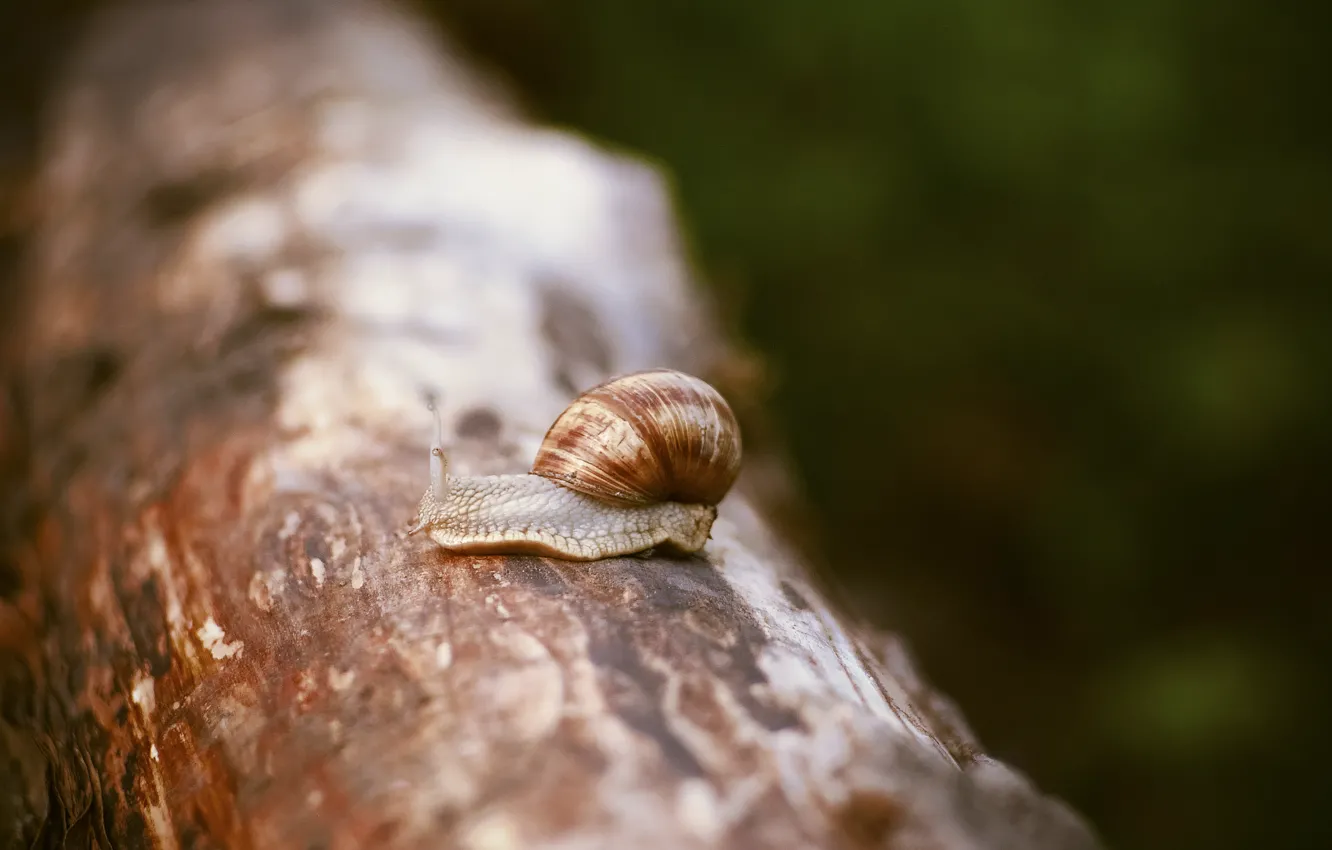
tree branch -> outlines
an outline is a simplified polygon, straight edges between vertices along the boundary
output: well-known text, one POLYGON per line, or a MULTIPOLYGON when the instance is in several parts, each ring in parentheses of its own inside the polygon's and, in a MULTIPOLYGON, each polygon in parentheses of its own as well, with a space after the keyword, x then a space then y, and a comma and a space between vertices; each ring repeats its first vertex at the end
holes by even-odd
POLYGON ((582 565, 531 557, 454 557, 404 533, 427 479, 428 393, 439 394, 459 474, 525 471, 548 424, 576 392, 613 374, 664 364, 711 378, 745 411, 744 362, 722 338, 681 257, 666 191, 654 170, 524 121, 408 16, 364 2, 209 2, 135 5, 98 21, 54 97, 23 300, 22 343, 5 364, 11 388, 0 408, 0 469, 6 477, 0 592, 0 757, 13 785, 0 800, 0 845, 15 846, 298 848, 1092 847, 1077 817, 977 750, 923 688, 883 663, 885 643, 844 626, 772 525, 773 495, 788 492, 779 457, 757 440, 701 559, 623 558, 582 565))

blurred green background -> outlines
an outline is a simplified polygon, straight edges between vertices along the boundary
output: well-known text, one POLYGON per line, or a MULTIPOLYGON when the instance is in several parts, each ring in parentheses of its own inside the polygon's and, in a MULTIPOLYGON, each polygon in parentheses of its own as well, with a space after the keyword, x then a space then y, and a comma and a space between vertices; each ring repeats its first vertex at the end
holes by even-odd
POLYGON ((472 50, 507 73, 538 116, 651 155, 672 172, 698 263, 777 378, 772 403, 821 522, 821 545, 837 582, 866 616, 906 635, 932 680, 958 700, 987 747, 1078 807, 1117 848, 1332 848, 1332 788, 1325 777, 1332 630, 1319 625, 1332 588, 1326 490, 1332 417, 1332 128, 1329 124, 1332 18, 1327 6, 1151 0, 1073 4, 1041 0, 566 0, 457 0, 432 4, 472 50))
MULTIPOLYGON (((420 0, 474 52, 506 74, 537 116, 654 157, 672 173, 701 274, 715 286, 735 325, 764 356, 775 380, 771 402, 819 518, 821 551, 836 583, 864 616, 908 637, 929 677, 960 704, 988 748, 1085 813, 1113 847, 1149 849, 1332 848, 1332 787, 1326 777, 1332 630, 1320 625, 1332 588, 1326 483, 1332 471, 1332 128, 1328 116, 1330 8, 1285 8, 1249 0, 1059 3, 1048 0, 633 0, 420 0)), ((4 11, 0 159, 7 179, 30 152, 32 119, 50 65, 90 2, 71 1, 4 11)))

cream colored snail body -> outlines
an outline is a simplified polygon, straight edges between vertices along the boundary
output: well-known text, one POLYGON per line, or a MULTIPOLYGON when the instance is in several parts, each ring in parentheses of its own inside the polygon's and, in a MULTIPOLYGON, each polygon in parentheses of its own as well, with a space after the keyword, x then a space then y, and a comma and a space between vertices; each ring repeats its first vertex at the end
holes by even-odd
POLYGON ((715 389, 697 377, 670 370, 655 370, 618 377, 583 393, 558 417, 545 436, 530 474, 463 477, 448 476, 442 424, 436 409, 436 432, 431 451, 431 485, 421 499, 417 524, 408 533, 424 532, 442 548, 459 553, 532 554, 586 562, 660 548, 689 553, 700 551, 708 539, 719 504, 738 476, 741 457, 740 428, 729 406, 715 389))

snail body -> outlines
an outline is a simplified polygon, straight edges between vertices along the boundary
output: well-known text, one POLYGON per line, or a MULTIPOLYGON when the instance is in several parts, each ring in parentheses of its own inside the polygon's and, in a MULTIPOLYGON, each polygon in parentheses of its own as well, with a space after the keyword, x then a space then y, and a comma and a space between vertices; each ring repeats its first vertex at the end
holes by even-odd
POLYGON ((452 478, 443 501, 428 492, 419 522, 425 524, 429 537, 446 550, 475 554, 528 554, 587 561, 639 552, 656 547, 673 548, 683 552, 696 552, 704 546, 716 515, 716 507, 667 502, 635 506, 614 505, 577 492, 541 476, 528 474, 452 478))
POLYGON ((418 521, 409 533, 424 531, 440 547, 455 552, 481 554, 534 554, 582 562, 662 548, 689 554, 703 549, 717 514, 716 507, 738 476, 741 454, 739 427, 729 406, 716 390, 698 378, 671 370, 653 370, 619 377, 582 393, 547 431, 530 473, 523 475, 449 477, 439 416, 431 452, 431 485, 420 501, 418 521))

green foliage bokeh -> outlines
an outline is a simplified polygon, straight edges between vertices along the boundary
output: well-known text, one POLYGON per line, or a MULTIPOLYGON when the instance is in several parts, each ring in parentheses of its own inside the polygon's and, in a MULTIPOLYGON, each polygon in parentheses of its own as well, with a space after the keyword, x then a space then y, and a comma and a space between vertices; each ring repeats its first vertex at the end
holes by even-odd
POLYGON ((1331 789, 1313 765, 1331 753, 1310 743, 1331 706, 1323 686, 1331 648, 1319 615, 1329 588, 1325 489, 1332 422, 1332 139, 1323 90, 1332 73, 1325 45, 1332 14, 1229 0, 1208 4, 1161 0, 1066 5, 1048 0, 840 0, 819 4, 786 1, 458 0, 433 4, 474 50, 508 73, 541 116, 656 158, 672 173, 700 267, 778 376, 774 404, 820 518, 824 554, 862 613, 908 636, 933 679, 960 702, 989 748, 1083 810, 1115 847, 1332 847, 1332 827, 1315 813, 1331 789))

